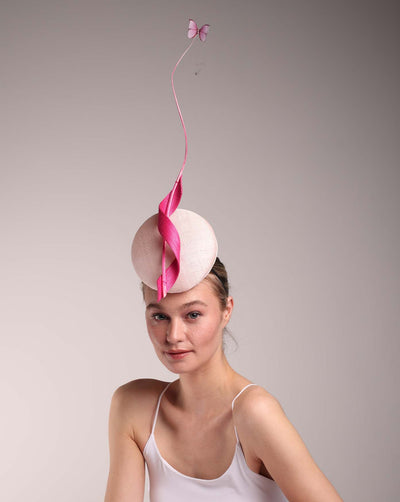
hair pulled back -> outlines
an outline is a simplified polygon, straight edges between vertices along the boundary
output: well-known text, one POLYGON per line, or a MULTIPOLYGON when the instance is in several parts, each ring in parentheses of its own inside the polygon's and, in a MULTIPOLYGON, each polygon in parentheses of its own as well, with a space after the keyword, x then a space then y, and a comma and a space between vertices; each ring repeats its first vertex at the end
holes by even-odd
POLYGON ((226 308, 229 295, 229 284, 227 272, 225 267, 218 257, 217 257, 213 266, 209 274, 205 279, 210 281, 215 293, 219 300, 222 311, 226 308))

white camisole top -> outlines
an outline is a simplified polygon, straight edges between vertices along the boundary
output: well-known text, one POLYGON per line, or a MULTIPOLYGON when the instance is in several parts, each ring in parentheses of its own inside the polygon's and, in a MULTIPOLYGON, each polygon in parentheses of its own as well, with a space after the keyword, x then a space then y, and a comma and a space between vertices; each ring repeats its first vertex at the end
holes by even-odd
MULTIPOLYGON (((220 477, 213 479, 203 479, 186 476, 175 469, 160 455, 155 439, 154 432, 159 410, 161 399, 169 385, 168 384, 159 397, 150 435, 143 452, 149 473, 150 489, 150 502, 250 502, 288 502, 276 482, 270 479, 254 472, 247 465, 235 426, 235 433, 237 440, 233 459, 227 470, 220 477)), ((248 384, 235 397, 232 402, 232 410, 236 399, 248 387, 256 384, 248 384)))

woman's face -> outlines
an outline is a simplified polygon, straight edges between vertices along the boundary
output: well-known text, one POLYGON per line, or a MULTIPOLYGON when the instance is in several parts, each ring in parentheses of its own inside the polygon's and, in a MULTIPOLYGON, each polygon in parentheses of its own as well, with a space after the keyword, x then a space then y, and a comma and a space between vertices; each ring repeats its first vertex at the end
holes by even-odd
POLYGON ((162 363, 171 371, 180 374, 202 369, 222 355, 222 342, 223 330, 229 320, 233 306, 232 297, 228 298, 226 309, 221 310, 221 305, 209 280, 203 280, 202 282, 187 292, 170 294, 157 303, 157 292, 145 286, 144 291, 144 297, 146 305, 146 319, 147 329, 157 355, 162 363))

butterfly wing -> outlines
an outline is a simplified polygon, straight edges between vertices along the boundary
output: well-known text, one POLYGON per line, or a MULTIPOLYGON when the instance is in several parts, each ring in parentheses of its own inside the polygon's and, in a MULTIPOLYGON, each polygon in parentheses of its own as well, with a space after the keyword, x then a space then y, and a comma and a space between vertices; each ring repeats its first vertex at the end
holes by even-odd
POLYGON ((188 37, 190 39, 195 37, 199 31, 197 25, 195 21, 191 19, 189 19, 188 37))
POLYGON ((204 42, 206 39, 209 29, 210 25, 208 24, 206 24, 202 26, 199 31, 199 36, 200 40, 204 42))

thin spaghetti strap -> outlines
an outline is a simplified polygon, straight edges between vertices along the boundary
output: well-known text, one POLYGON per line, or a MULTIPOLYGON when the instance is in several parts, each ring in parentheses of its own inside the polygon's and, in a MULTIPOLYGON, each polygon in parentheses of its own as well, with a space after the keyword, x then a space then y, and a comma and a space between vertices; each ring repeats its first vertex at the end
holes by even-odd
POLYGON ((158 415, 160 405, 162 397, 172 382, 171 382, 167 384, 167 385, 163 390, 159 396, 156 409, 155 414, 153 421, 151 432, 152 435, 154 432, 155 427, 158 415))
MULTIPOLYGON (((256 386, 258 384, 251 383, 247 385, 234 397, 234 398, 232 401, 232 411, 233 413, 234 404, 236 400, 248 387, 252 386, 256 386)), ((234 430, 237 442, 237 444, 240 444, 240 442, 235 424, 234 426, 234 430)))
POLYGON ((236 400, 248 387, 252 386, 256 386, 258 384, 253 383, 249 383, 251 384, 246 385, 234 398, 232 401, 232 410, 233 412, 234 404, 236 400))

